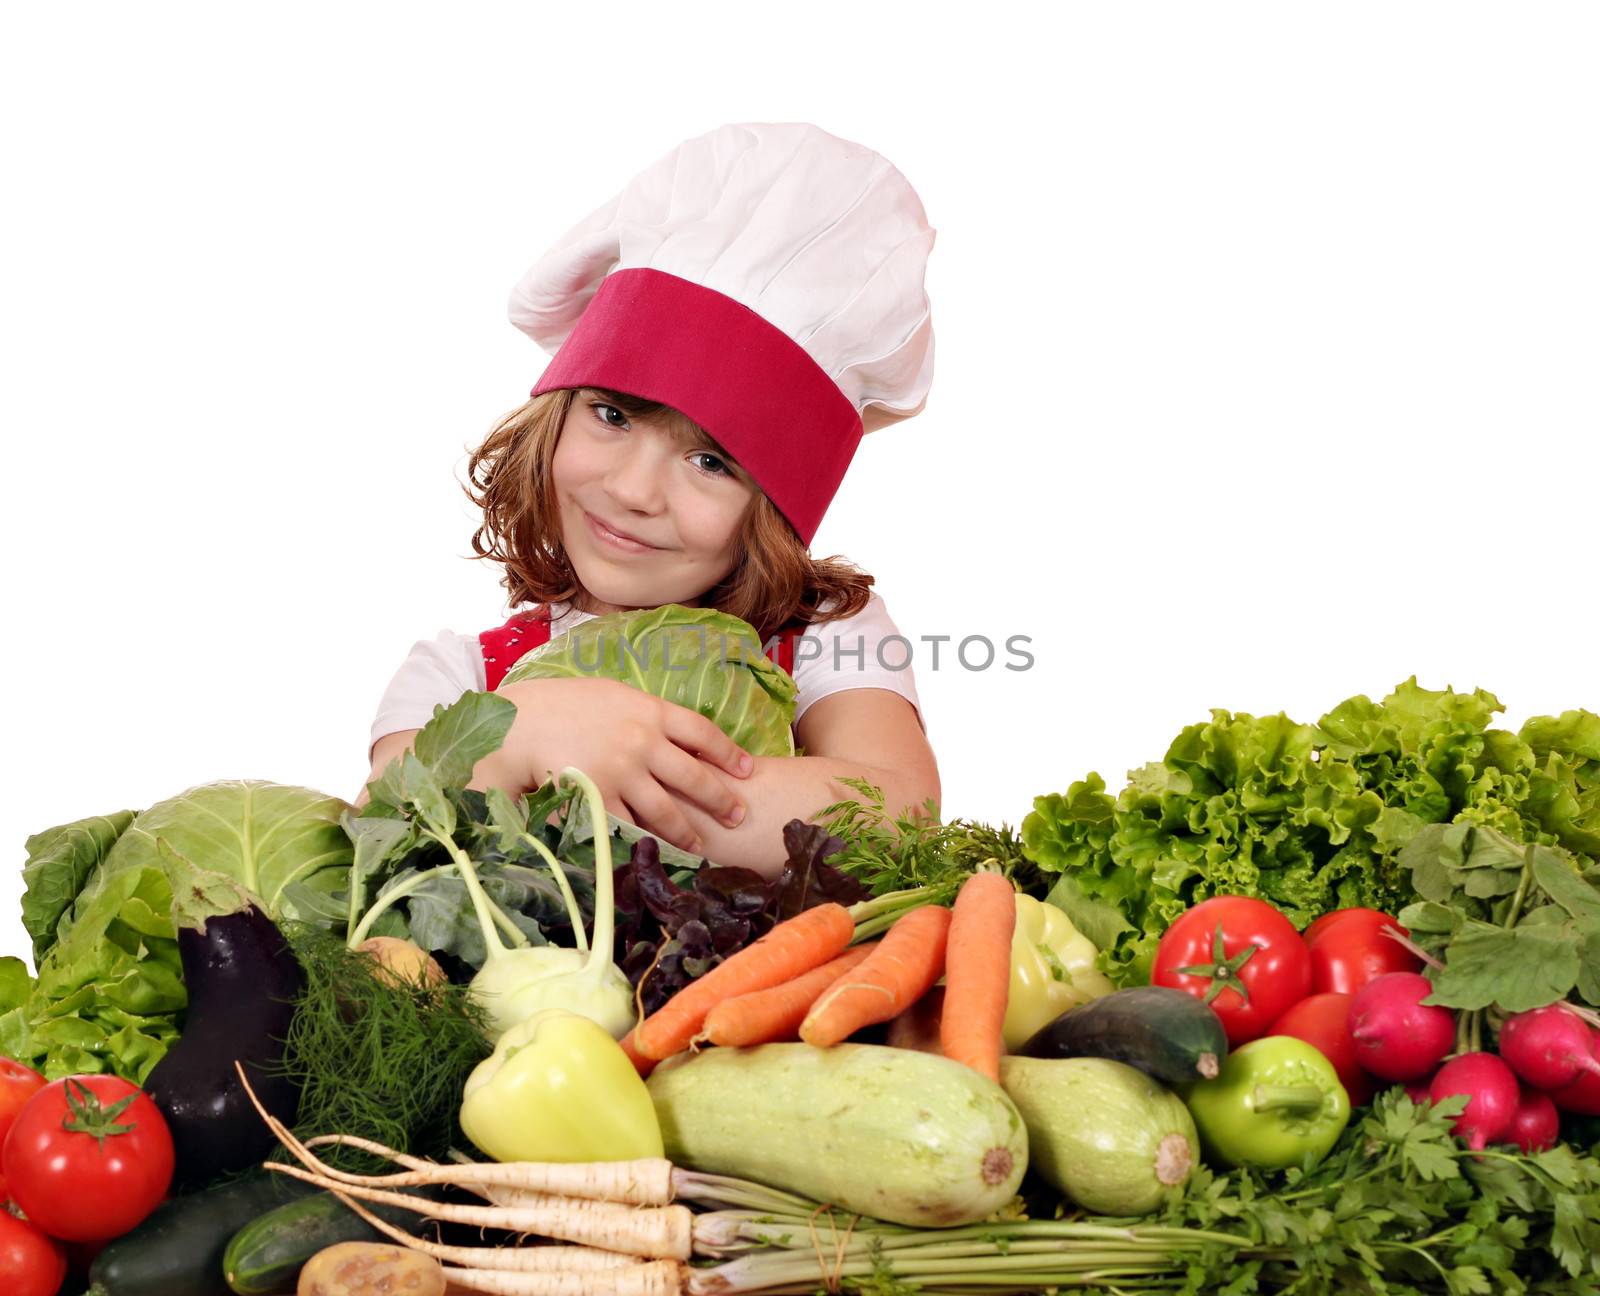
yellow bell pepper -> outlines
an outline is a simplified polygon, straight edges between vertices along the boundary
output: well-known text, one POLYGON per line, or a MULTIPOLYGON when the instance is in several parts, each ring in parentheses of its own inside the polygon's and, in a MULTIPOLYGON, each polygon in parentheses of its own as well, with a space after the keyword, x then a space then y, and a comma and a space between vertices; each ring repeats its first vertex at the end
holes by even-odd
POLYGON ((1022 894, 1017 895, 1017 918, 1013 934, 1008 1002, 1002 1030, 1006 1050, 1016 1052, 1031 1036, 1069 1009, 1112 992, 1114 987, 1095 965, 1098 951, 1090 940, 1079 933, 1065 912, 1052 905, 1022 894))
POLYGON ((537 1012, 501 1036, 491 1055, 476 1067, 466 1082, 460 1117, 461 1128, 481 1151, 499 1161, 590 1162, 662 1157, 664 1145, 654 1106, 642 1078, 615 1039, 593 1020, 558 1008, 537 1012))

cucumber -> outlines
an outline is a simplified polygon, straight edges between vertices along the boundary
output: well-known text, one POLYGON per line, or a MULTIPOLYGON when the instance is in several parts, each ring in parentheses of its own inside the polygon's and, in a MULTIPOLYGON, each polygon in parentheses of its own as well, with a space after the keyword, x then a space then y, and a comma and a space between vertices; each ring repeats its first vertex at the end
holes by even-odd
POLYGON ((1029 1039, 1019 1054, 1036 1058, 1099 1057, 1132 1065, 1167 1085, 1214 1078, 1227 1054, 1227 1039, 1219 1017, 1197 997, 1166 987, 1147 986, 1121 990, 1069 1010, 1029 1039))
POLYGON ((670 1161, 690 1169, 745 1178, 875 1218, 912 1226, 937 1227, 979 1222, 1009 1201, 1016 1191, 1028 1162, 1028 1143, 1020 1114, 999 1086, 969 1068, 935 1055, 868 1044, 841 1044, 824 1050, 800 1043, 777 1043, 742 1049, 718 1048, 657 1068, 648 1081, 670 1161))
POLYGON ((1090 1212, 1120 1216, 1140 1216, 1156 1210, 1169 1190, 1186 1182, 1198 1161, 1199 1145, 1195 1124, 1183 1102, 1144 1073, 1128 1065, 1102 1058, 1043 1059, 1002 1057, 1001 1082, 1026 1121, 1033 1169, 1039 1176, 1090 1212))
MULTIPOLYGON (((386 1242, 391 1241, 329 1193, 319 1192, 274 1208, 241 1226, 228 1243, 219 1267, 226 1280, 225 1289, 242 1296, 257 1296, 294 1291, 301 1268, 322 1249, 346 1242, 386 1242)), ((420 1233, 426 1222, 422 1215, 400 1207, 363 1203, 375 1216, 403 1230, 420 1233)), ((440 1195, 436 1192, 417 1195, 431 1198, 440 1195)))
POLYGON ((89 1276, 101 1296, 230 1296, 223 1274, 223 1254, 232 1236, 243 1225, 265 1212, 316 1191, 309 1186, 281 1175, 269 1173, 178 1197, 161 1204, 137 1228, 108 1244, 90 1265, 89 1276))

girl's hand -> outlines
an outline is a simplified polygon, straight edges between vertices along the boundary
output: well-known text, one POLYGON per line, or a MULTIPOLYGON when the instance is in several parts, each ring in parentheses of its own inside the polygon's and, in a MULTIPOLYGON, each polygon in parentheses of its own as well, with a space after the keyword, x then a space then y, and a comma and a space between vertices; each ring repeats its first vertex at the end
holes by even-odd
POLYGON ((755 765, 752 759, 712 721, 694 711, 611 679, 571 679, 525 681, 503 686, 498 693, 516 703, 519 711, 501 749, 477 765, 471 787, 483 790, 496 785, 514 795, 540 785, 566 765, 577 766, 596 782, 611 812, 692 853, 702 849, 699 837, 673 798, 674 793, 699 806, 730 829, 743 820, 745 808, 729 779, 747 777, 755 765))

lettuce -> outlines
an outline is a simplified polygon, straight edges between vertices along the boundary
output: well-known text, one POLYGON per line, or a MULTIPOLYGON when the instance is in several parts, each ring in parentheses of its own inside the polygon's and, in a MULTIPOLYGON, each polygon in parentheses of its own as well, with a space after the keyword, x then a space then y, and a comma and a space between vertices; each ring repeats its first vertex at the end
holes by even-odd
POLYGON ((794 755, 793 725, 796 689, 793 677, 764 656, 757 631, 741 619, 717 611, 670 604, 658 608, 608 614, 590 619, 524 655, 505 677, 506 684, 535 679, 595 677, 616 680, 694 710, 714 721, 728 736, 753 755, 794 755))
POLYGON ((1427 691, 1413 677, 1377 704, 1363 695, 1347 699, 1314 725, 1221 711, 1179 733, 1162 760, 1130 772, 1128 784, 1113 801, 1095 773, 1063 794, 1040 796, 1022 826, 1024 851, 1042 870, 1060 875, 1049 895, 1102 950, 1102 965, 1120 984, 1147 980, 1157 941, 1171 921, 1192 904, 1219 893, 1255 896, 1272 902, 1301 927, 1330 909, 1361 905, 1395 913, 1417 898, 1399 852, 1429 823, 1463 822, 1492 828, 1518 841, 1556 843, 1579 852, 1600 848, 1600 718, 1584 711, 1530 721, 1518 735, 1488 727, 1501 704, 1490 692, 1427 691))
POLYGON ((141 812, 91 818, 38 833, 29 839, 22 913, 34 944, 38 976, 19 1003, 13 984, 0 1019, 0 1052, 34 1066, 48 1076, 111 1071, 140 1084, 178 1036, 178 1019, 187 1003, 172 914, 172 868, 220 873, 244 885, 274 919, 299 917, 301 897, 346 885, 352 850, 339 821, 346 802, 309 789, 237 779, 196 787, 141 812))

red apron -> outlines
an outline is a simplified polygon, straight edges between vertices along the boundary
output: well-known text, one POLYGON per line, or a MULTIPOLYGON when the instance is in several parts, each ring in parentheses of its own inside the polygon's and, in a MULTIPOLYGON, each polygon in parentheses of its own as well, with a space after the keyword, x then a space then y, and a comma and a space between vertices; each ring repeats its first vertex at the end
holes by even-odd
MULTIPOLYGON (((487 691, 495 691, 513 665, 528 652, 550 640, 550 616, 548 606, 541 605, 530 611, 518 613, 501 626, 481 633, 478 637, 484 660, 487 691)), ((804 627, 794 627, 781 633, 766 656, 792 675, 794 668, 794 645, 804 627)))

